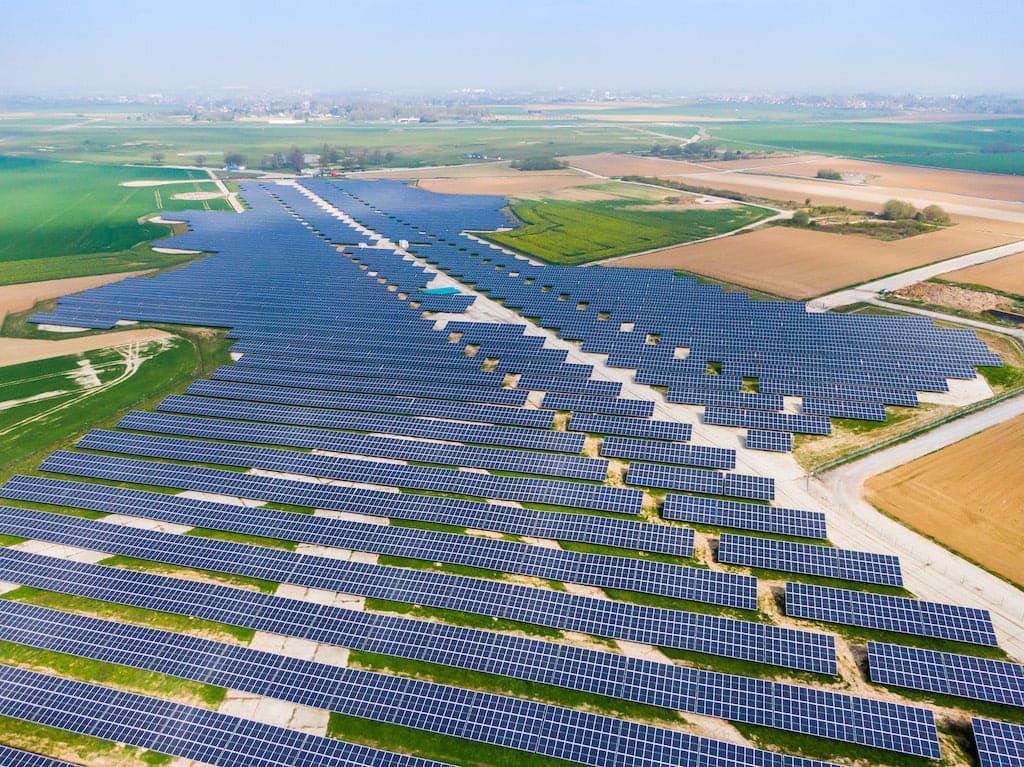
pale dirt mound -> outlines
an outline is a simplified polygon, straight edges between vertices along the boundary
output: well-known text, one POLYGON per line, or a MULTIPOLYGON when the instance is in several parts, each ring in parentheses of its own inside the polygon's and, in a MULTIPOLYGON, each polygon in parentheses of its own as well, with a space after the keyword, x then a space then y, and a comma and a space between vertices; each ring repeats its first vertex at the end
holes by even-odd
POLYGON ((938 305, 975 313, 980 313, 993 309, 1013 309, 1014 303, 1005 297, 995 294, 935 283, 922 282, 905 287, 893 293, 898 297, 930 304, 938 305))
POLYGON ((187 192, 185 193, 177 193, 172 195, 172 199, 177 200, 202 201, 202 200, 221 199, 226 198, 227 195, 219 192, 187 192))
POLYGON ((10 365, 55 357, 81 353, 103 348, 156 340, 173 339, 173 335, 157 329, 134 329, 81 337, 56 340, 49 340, 14 338, 0 338, 0 359, 3 365, 10 365))
POLYGON ((943 278, 952 281, 985 286, 1010 293, 1024 295, 1024 253, 1019 253, 1010 256, 945 274, 943 278))
POLYGON ((128 272, 35 282, 4 286, 0 286, 0 324, 8 313, 15 313, 29 309, 38 302, 79 292, 91 288, 119 281, 128 277, 149 273, 150 270, 128 272))
POLYGON ((627 267, 678 269, 796 299, 806 299, 889 274, 1024 238, 1024 226, 965 218, 956 226, 896 241, 885 242, 865 237, 783 227, 770 227, 710 241, 680 246, 613 262, 614 266, 627 267))
POLYGON ((1024 544, 1024 482, 1020 482, 1020 468, 1024 463, 1024 415, 1013 419, 960 442, 868 480, 865 486, 866 497, 876 507, 1018 584, 1024 584, 1024 557, 1019 556, 1024 544))

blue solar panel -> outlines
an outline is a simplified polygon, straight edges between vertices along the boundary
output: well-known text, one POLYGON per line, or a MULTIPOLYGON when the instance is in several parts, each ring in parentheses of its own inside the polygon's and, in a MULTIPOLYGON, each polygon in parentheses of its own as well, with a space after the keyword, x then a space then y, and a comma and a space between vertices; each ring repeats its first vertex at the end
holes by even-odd
POLYGON ((990 615, 986 610, 885 595, 797 583, 786 583, 786 615, 875 629, 991 646, 998 646, 990 615))
POLYGON ((903 585, 899 560, 895 556, 842 549, 832 547, 744 536, 726 533, 719 538, 718 560, 724 563, 868 583, 898 587, 903 585))
POLYGON ((692 428, 691 424, 591 413, 576 413, 571 418, 567 427, 570 432, 585 432, 606 435, 618 435, 676 441, 688 441, 692 435, 692 428))
POLYGON ((718 527, 732 528, 818 539, 826 539, 825 513, 776 507, 759 504, 683 495, 668 494, 661 514, 666 520, 682 521, 718 527))
POLYGON ((793 437, 791 433, 787 432, 762 430, 758 429, 748 429, 744 446, 750 449, 774 452, 791 452, 793 448, 793 437))
POLYGON ((655 440, 634 439, 616 436, 611 436, 604 439, 600 451, 602 456, 704 467, 724 469, 735 468, 736 458, 735 450, 699 445, 681 444, 655 440))
POLYGON ((973 717, 971 723, 981 767, 1021 767, 1024 763, 1024 725, 973 717))
POLYGON ((871 641, 867 645, 870 676, 873 682, 1019 707, 1024 707, 1024 666, 1011 662, 882 643, 871 641))

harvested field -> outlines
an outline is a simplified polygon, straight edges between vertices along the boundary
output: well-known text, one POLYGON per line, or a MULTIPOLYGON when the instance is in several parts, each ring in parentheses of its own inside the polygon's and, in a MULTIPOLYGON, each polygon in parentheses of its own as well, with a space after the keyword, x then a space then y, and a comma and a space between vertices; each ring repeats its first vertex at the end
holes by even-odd
POLYGON ((556 171, 542 171, 523 173, 508 170, 507 175, 497 175, 488 177, 443 179, 439 178, 419 180, 418 186, 432 192, 448 194, 487 194, 525 196, 535 196, 568 188, 593 184, 595 179, 577 173, 556 171))
POLYGON ((866 498, 878 508, 1017 584, 1024 584, 1024 558, 1019 555, 1024 542, 1024 483, 1019 481, 1021 467, 1024 463, 1024 415, 1013 419, 967 439, 868 480, 866 487, 866 498))
MULTIPOLYGON (((866 176, 870 185, 920 191, 931 191, 1013 202, 1024 200, 1024 177, 1001 174, 990 174, 930 168, 921 168, 858 160, 820 157, 808 157, 803 161, 768 170, 782 174, 813 178, 820 168, 827 167, 841 172, 866 176)), ((717 163, 726 168, 729 164, 717 163)))
POLYGON ((657 268, 684 270, 794 299, 806 299, 875 278, 1024 238, 1024 226, 965 219, 957 226, 897 241, 885 242, 864 237, 782 227, 767 228, 706 242, 680 246, 617 261, 610 265, 621 267, 657 268))
MULTIPOLYGON (((806 167, 799 163, 784 168, 776 167, 775 175, 739 172, 723 163, 715 163, 722 169, 714 169, 705 164, 606 153, 565 158, 572 166, 606 175, 632 175, 655 176, 693 185, 733 191, 757 197, 801 203, 809 196, 816 205, 844 205, 857 209, 877 209, 893 196, 906 199, 919 207, 937 203, 954 215, 988 218, 1007 222, 1024 223, 1024 205, 998 199, 991 199, 965 192, 963 179, 985 179, 977 183, 992 184, 993 188, 979 187, 979 194, 992 194, 999 179, 988 174, 942 171, 946 176, 958 178, 957 192, 879 185, 872 180, 869 184, 841 184, 812 178, 819 166, 812 160, 805 170, 809 177, 797 176, 794 170, 806 167)), ((883 165, 886 172, 896 174, 889 168, 897 168, 905 181, 920 169, 883 165)), ((823 164, 833 165, 831 160, 822 160, 823 164)), ((867 163, 877 168, 879 163, 867 163)))
POLYGON ((943 279, 951 281, 969 284, 986 286, 997 290, 1020 295, 1024 295, 1024 253, 1019 253, 1000 259, 959 270, 943 275, 943 279))

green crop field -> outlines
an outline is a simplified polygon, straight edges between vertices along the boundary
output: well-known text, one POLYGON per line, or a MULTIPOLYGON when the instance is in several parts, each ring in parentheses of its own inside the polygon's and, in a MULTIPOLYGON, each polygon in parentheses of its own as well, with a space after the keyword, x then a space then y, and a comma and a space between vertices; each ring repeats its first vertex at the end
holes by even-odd
MULTIPOLYGON (((942 123, 787 122, 767 121, 714 125, 710 130, 711 137, 754 147, 768 147, 953 169, 1014 174, 1024 174, 1024 119, 999 119, 942 123)), ((684 134, 687 130, 670 128, 666 131, 684 134)))
POLYGON ((527 255, 555 264, 574 265, 696 240, 728 232, 771 216, 773 211, 753 206, 715 210, 646 210, 647 201, 628 199, 588 202, 543 199, 518 201, 511 206, 512 211, 525 225, 517 230, 482 234, 484 238, 527 255))
POLYGON ((0 157, 0 284, 5 284, 173 265, 184 259, 151 253, 148 248, 132 248, 150 240, 168 235, 172 229, 166 225, 139 223, 140 218, 166 210, 203 209, 227 209, 226 200, 174 200, 173 194, 216 191, 205 172, 162 168, 142 168, 45 161, 23 158, 0 157), (141 180, 184 181, 176 184, 148 187, 124 187, 120 183, 141 180))

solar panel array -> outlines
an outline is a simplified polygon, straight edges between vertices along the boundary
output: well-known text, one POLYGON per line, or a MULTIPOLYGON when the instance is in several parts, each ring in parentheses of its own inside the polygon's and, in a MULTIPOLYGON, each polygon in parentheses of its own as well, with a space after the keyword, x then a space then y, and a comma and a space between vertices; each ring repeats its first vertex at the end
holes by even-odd
POLYGON ((1024 762, 1024 725, 974 717, 971 723, 981 767, 1020 767, 1024 762))
POLYGON ((645 487, 668 489, 696 493, 767 501, 774 497, 774 479, 748 475, 724 473, 708 470, 639 462, 631 462, 626 477, 627 484, 645 487))
POLYGON ((301 452, 204 441, 166 438, 94 429, 78 441, 78 447, 108 452, 267 470, 310 477, 326 478, 370 485, 462 494, 475 497, 524 501, 627 514, 639 514, 643 495, 636 490, 560 480, 534 479, 339 457, 301 452))
POLYGON ((828 622, 990 646, 996 646, 997 642, 991 618, 987 610, 871 593, 797 583, 786 583, 786 615, 828 622))
POLYGON ((600 451, 602 456, 676 464, 723 469, 733 469, 736 463, 736 455, 734 450, 700 445, 669 443, 663 441, 636 439, 617 436, 609 436, 604 439, 600 451))
POLYGON ((688 522, 716 527, 722 527, 817 539, 826 539, 826 522, 824 513, 742 502, 685 495, 667 494, 662 511, 663 517, 668 520, 688 522))
POLYGON ((589 413, 576 413, 571 416, 567 429, 571 432, 582 432, 639 437, 651 439, 678 441, 689 441, 692 435, 692 425, 684 423, 589 413))
POLYGON ((807 414, 801 415, 708 406, 704 413, 704 422, 713 425, 740 427, 749 429, 781 431, 817 435, 831 435, 831 423, 827 417, 807 414))
POLYGON ((899 560, 895 556, 786 541, 745 536, 729 533, 720 535, 717 556, 719 562, 758 568, 825 577, 872 584, 902 587, 903 583, 899 560))
MULTIPOLYGON (((0 603, 0 638, 83 657, 145 669, 379 721, 408 723, 438 733, 438 721, 461 718, 456 707, 470 705, 476 709, 500 712, 507 718, 498 732, 487 730, 467 732, 462 736, 484 742, 497 743, 515 731, 522 739, 521 749, 531 751, 524 722, 562 717, 558 707, 485 693, 459 694, 453 687, 289 658, 237 646, 16 603, 0 603), (410 722, 409 714, 422 714, 410 722)), ((712 697, 695 704, 699 712, 811 734, 840 732, 839 739, 879 746, 891 739, 885 747, 903 752, 937 756, 935 722, 928 711, 838 694, 824 693, 807 688, 749 679, 748 700, 733 703, 727 696, 738 691, 739 677, 689 670, 683 673, 691 699, 696 698, 698 679, 712 697), (810 720, 792 716, 790 708, 806 701, 818 707, 822 718, 810 720)), ((591 730, 611 734, 620 722, 602 715, 589 718, 591 730)), ((683 699, 678 689, 660 693, 674 699, 683 699)), ((649 727, 647 741, 658 730, 649 727)))
POLYGON ((609 415, 631 416, 642 418, 652 416, 655 402, 647 400, 636 400, 605 397, 564 394, 555 392, 546 394, 542 402, 542 407, 583 413, 597 413, 609 415))
POLYGON ((867 645, 870 677, 873 682, 1019 707, 1024 707, 1024 666, 1012 662, 869 641, 867 645))
POLYGON ((393 492, 166 463, 62 451, 56 451, 39 466, 46 471, 121 482, 196 491, 246 499, 458 527, 468 527, 534 537, 571 541, 686 556, 692 545, 692 531, 629 520, 567 512, 557 512, 518 508, 452 498, 393 492))
POLYGON ((744 445, 749 449, 773 452, 791 452, 793 448, 793 435, 788 432, 784 432, 755 429, 748 429, 744 445))

